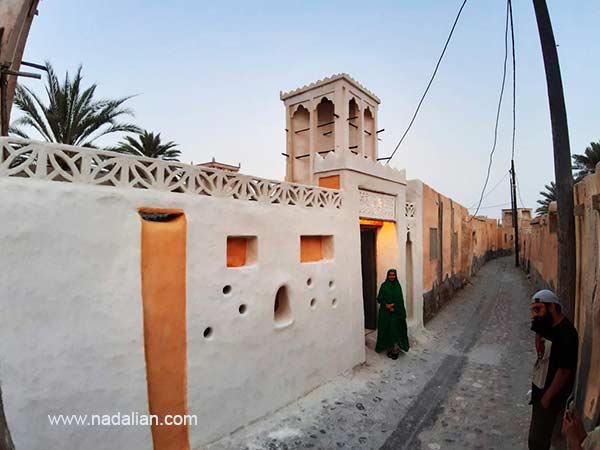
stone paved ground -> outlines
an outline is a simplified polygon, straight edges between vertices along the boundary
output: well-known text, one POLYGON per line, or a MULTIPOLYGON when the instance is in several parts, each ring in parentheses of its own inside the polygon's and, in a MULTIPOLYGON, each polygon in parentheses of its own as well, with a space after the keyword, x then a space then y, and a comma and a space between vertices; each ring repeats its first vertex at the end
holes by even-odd
POLYGON ((375 335, 367 337, 367 363, 345 373, 296 402, 208 446, 206 450, 257 450, 328 449, 485 450, 525 450, 529 413, 527 402, 531 367, 534 359, 533 338, 529 331, 528 300, 530 288, 522 273, 513 267, 513 259, 509 257, 488 262, 479 273, 427 326, 427 330, 411 338, 412 351, 395 361, 373 351, 375 335))

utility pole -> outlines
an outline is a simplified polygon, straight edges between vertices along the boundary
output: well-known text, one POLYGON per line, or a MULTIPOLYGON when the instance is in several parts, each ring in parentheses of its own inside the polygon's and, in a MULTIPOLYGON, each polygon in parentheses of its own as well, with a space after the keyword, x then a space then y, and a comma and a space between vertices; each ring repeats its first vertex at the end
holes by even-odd
MULTIPOLYGON (((9 125, 8 118, 11 105, 8 104, 8 75, 11 75, 15 77, 26 77, 30 78, 41 79, 41 75, 34 73, 11 70, 9 64, 0 65, 0 136, 8 136, 9 125)), ((38 64, 30 63, 22 61, 21 64, 27 66, 47 71, 46 67, 38 64)))
POLYGON ((561 301, 565 313, 571 321, 574 316, 576 269, 573 181, 567 119, 562 82, 559 63, 550 17, 545 0, 533 0, 543 56, 545 69, 552 128, 555 174, 555 181, 557 189, 558 227, 558 296, 561 301))
POLYGON ((512 213, 512 217, 514 232, 515 258, 515 267, 519 267, 519 236, 518 213, 517 203, 516 186, 516 175, 514 165, 514 160, 511 160, 511 193, 512 213))

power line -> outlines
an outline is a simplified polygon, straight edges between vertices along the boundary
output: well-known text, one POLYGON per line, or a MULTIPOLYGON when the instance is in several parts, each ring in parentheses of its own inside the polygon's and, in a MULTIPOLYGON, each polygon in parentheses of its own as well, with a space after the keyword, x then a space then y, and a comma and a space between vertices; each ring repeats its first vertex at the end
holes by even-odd
POLYGON ((462 13, 464 7, 468 0, 464 0, 461 6, 455 19, 442 51, 438 60, 433 73, 425 90, 419 102, 410 122, 408 126, 404 132, 395 148, 391 155, 387 158, 386 165, 388 164, 394 156, 407 135, 413 124, 417 116, 421 106, 433 82, 445 53, 454 32, 455 28, 462 13))
POLYGON ((489 160, 485 182, 481 194, 478 207, 473 216, 475 216, 479 210, 488 184, 493 160, 493 155, 496 149, 497 143, 499 121, 502 103, 505 87, 507 67, 508 51, 508 38, 509 16, 509 3, 507 2, 506 20, 505 27, 505 37, 504 41, 505 45, 503 69, 503 75, 501 89, 498 103, 495 123, 493 147, 490 153, 489 160))
MULTIPOLYGON (((507 178, 510 173, 510 171, 507 171, 504 176, 485 194, 484 199, 486 198, 500 186, 503 181, 507 178)), ((470 206, 469 209, 475 209, 475 204, 473 204, 471 208, 470 206)))
POLYGON ((512 5, 512 0, 508 0, 508 4, 510 20, 511 37, 512 53, 512 79, 513 83, 512 90, 512 145, 511 160, 514 160, 515 147, 516 125, 516 66, 515 47, 514 26, 513 22, 512 5))
POLYGON ((520 183, 518 177, 516 177, 516 184, 518 195, 519 201, 520 199, 521 205, 522 207, 526 207, 525 202, 523 202, 520 191, 520 183))
MULTIPOLYGON (((495 205, 491 205, 480 207, 479 206, 479 210, 485 209, 498 208, 496 207, 506 206, 512 204, 509 202, 505 203, 495 205)), ((467 208, 470 209, 475 209, 473 208, 467 208)), ((475 216, 475 214, 472 215, 475 216)))

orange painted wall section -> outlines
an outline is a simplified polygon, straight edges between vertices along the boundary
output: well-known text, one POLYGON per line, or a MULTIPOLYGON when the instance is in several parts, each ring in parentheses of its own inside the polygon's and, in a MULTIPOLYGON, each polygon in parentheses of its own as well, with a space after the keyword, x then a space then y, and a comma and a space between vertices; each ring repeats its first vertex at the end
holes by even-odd
MULTIPOLYGON (((157 415, 162 422, 165 415, 187 415, 186 323, 186 217, 182 214, 167 222, 155 222, 142 219, 141 266, 145 351, 150 414, 157 415)), ((189 450, 188 425, 174 426, 153 426, 151 430, 155 450, 189 450)))
POLYGON ((227 237, 227 267, 241 267, 246 265, 247 247, 247 239, 242 237, 227 237))
POLYGON ((340 189, 340 176, 338 175, 333 175, 335 176, 320 177, 319 180, 319 186, 321 187, 333 189, 340 189))
POLYGON ((300 247, 300 259, 302 263, 319 261, 323 259, 323 247, 322 236, 301 236, 300 247))

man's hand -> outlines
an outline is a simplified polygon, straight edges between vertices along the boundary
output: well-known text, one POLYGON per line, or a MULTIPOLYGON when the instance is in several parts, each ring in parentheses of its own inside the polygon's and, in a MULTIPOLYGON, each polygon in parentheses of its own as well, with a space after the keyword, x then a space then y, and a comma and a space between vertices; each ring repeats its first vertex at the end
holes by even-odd
POLYGON ((581 450, 581 444, 587 436, 581 418, 576 410, 567 410, 565 414, 562 427, 563 433, 567 438, 570 443, 573 450, 581 450))
POLYGON ((394 304, 392 303, 388 304, 386 304, 386 308, 391 312, 395 312, 394 308, 394 304))

